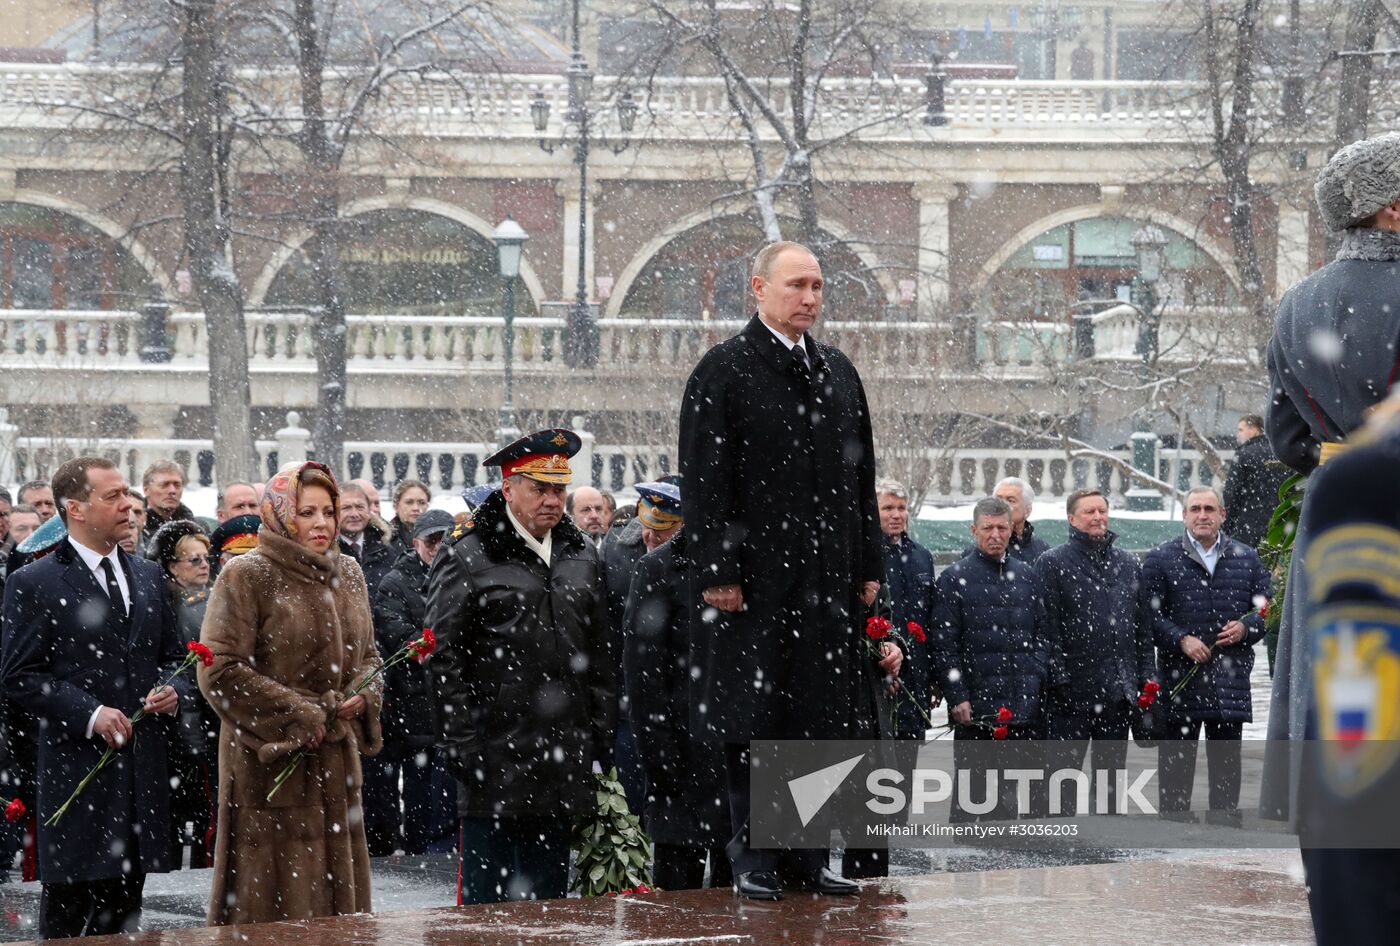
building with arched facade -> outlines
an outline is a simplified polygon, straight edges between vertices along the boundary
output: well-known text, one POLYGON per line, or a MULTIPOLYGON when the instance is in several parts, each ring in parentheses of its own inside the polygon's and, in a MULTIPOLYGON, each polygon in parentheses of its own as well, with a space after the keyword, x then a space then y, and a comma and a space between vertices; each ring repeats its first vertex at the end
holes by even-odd
MULTIPOLYGON (((1013 3, 928 4, 927 22, 911 23, 899 55, 921 66, 874 88, 868 77, 829 76, 829 125, 862 127, 818 158, 818 245, 829 280, 824 312, 832 338, 857 354, 878 410, 1019 415, 1041 409, 1076 419, 1080 433, 1125 434, 1139 405, 1127 402, 1082 412, 1062 367, 1098 357, 1108 370, 1130 362, 1137 259, 1132 236, 1148 223, 1166 235, 1164 274, 1154 288, 1164 332, 1184 359, 1194 325, 1237 325, 1244 288, 1221 187, 1201 158, 1211 134, 1194 57, 1170 52, 1184 41, 1147 0, 1078 6, 1074 28, 1024 22, 1013 3), (946 73, 939 123, 923 75, 936 52, 946 73)), ((605 1, 586 17, 585 51, 600 73, 593 86, 601 143, 591 154, 586 208, 566 136, 568 37, 553 3, 505 3, 516 23, 488 31, 508 69, 465 66, 448 82, 409 77, 382 93, 374 133, 355 137, 337 182, 341 206, 339 254, 350 321, 349 424, 363 437, 488 440, 500 402, 500 284, 490 230, 508 215, 529 232, 518 299, 517 405, 526 416, 564 420, 581 413, 620 438, 660 430, 695 356, 749 314, 748 261, 766 239, 747 189, 753 166, 716 77, 657 73, 643 89, 608 74, 624 69, 623 51, 647 37, 605 1), (586 225, 582 278, 602 342, 597 366, 567 366, 560 339, 579 277, 579 216, 586 225), (614 106, 623 90, 643 103, 635 132, 623 135, 614 106), (532 126, 532 109, 540 101, 553 105, 543 135, 532 126)), ((90 6, 84 3, 28 25, 0 80, 0 397, 23 432, 38 435, 58 424, 100 425, 104 435, 208 437, 209 423, 199 315, 181 237, 178 172, 168 142, 132 124, 118 129, 60 105, 107 92, 109 74, 82 61, 90 6), (170 361, 145 360, 153 317, 162 319, 170 361), (124 409, 92 421, 83 406, 116 402, 124 409)), ((317 382, 304 343, 304 313, 317 305, 308 262, 312 236, 283 154, 243 153, 234 190, 239 216, 232 265, 248 300, 255 426, 267 437, 289 409, 312 410, 317 382)), ((1259 162, 1253 220, 1265 296, 1274 298, 1324 257, 1306 183, 1327 150, 1327 128, 1291 137, 1291 163, 1259 162)), ((1241 328, 1228 370, 1188 410, 1207 434, 1232 429, 1236 414, 1262 410, 1259 325, 1241 328)), ((779 194, 775 214, 793 228, 800 208, 779 194)))

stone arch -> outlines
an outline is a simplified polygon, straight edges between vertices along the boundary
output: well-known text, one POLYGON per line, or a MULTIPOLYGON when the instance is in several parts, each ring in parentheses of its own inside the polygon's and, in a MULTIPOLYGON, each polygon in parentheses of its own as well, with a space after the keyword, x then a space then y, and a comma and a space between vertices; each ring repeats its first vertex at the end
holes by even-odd
MULTIPOLYGON (((745 204, 728 203, 715 205, 692 213, 674 222, 644 244, 619 274, 603 314, 604 318, 617 318, 624 302, 635 283, 652 260, 673 241, 694 229, 725 218, 744 215, 750 208, 745 204)), ((885 296, 887 302, 898 301, 897 282, 871 249, 852 235, 849 229, 840 223, 823 219, 821 228, 844 242, 874 276, 885 296)))
MULTIPOLYGON (((461 207, 437 199, 410 195, 386 195, 358 199, 344 204, 341 209, 341 217, 352 217, 375 211, 396 209, 417 211, 443 217, 470 229, 489 241, 494 225, 483 218, 461 207)), ((303 228, 279 245, 258 276, 248 296, 250 306, 260 306, 280 271, 313 235, 311 228, 303 228)), ((544 287, 529 260, 528 248, 521 261, 520 279, 530 296, 536 312, 545 297, 544 287)))
POLYGON ((1187 238, 1219 266, 1236 290, 1240 289, 1241 282, 1231 254, 1215 240, 1200 232, 1200 227, 1173 214, 1153 208, 1146 208, 1134 213, 1127 212, 1121 206, 1111 207, 1102 203, 1075 206, 1050 214, 1021 229, 982 265, 969 289, 968 296, 975 299, 986 289, 991 280, 1016 253, 1040 235, 1062 225, 1099 217, 1126 217, 1144 220, 1170 229, 1187 238))
POLYGON ((158 289, 165 302, 174 299, 177 294, 175 284, 152 252, 148 249, 125 228, 113 220, 83 205, 46 192, 18 188, 0 199, 4 203, 30 204, 70 216, 93 228, 109 238, 123 250, 146 272, 158 289))

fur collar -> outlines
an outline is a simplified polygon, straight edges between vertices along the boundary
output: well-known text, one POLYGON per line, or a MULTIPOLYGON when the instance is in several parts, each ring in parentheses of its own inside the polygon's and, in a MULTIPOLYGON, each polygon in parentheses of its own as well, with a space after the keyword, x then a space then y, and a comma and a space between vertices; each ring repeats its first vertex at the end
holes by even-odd
POLYGON ((1366 227, 1354 227, 1343 231, 1336 260, 1353 259, 1372 261, 1393 261, 1400 260, 1400 233, 1392 231, 1366 227))
MULTIPOLYGON (((472 532, 479 536, 483 551, 494 561, 507 560, 527 561, 539 559, 525 544, 507 517, 506 503, 502 491, 496 490, 474 511, 472 532)), ((554 551, 577 551, 586 546, 586 537, 566 513, 551 531, 554 551)))

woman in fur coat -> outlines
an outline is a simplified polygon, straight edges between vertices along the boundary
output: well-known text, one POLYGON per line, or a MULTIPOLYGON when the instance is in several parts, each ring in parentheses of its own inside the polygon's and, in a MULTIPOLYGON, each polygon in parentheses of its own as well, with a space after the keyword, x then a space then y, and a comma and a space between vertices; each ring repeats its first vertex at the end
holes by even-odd
POLYGON ((379 718, 381 681, 348 701, 343 695, 379 665, 364 577, 354 559, 338 551, 339 490, 328 467, 307 462, 285 467, 267 485, 262 505, 258 548, 230 562, 217 579, 202 628, 202 641, 214 653, 213 665, 199 668, 199 687, 222 720, 219 750, 219 807, 208 923, 218 925, 307 918, 370 911, 370 867, 361 807, 360 752, 373 756, 382 746, 379 718), (300 748, 312 750, 272 798, 267 798, 280 771, 300 748))

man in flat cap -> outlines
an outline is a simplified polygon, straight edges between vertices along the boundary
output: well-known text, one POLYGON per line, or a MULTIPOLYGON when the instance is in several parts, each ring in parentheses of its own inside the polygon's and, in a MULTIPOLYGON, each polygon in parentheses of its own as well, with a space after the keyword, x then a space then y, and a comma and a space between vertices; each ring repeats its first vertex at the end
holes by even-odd
POLYGON ((439 723, 439 744, 447 749, 447 767, 458 782, 457 810, 460 820, 459 904, 565 897, 567 883, 570 829, 575 816, 594 805, 593 763, 608 767, 617 705, 601 563, 591 541, 564 516, 565 487, 573 477, 569 462, 582 445, 573 431, 549 428, 519 439, 484 461, 502 469, 502 488, 486 497, 469 521, 451 531, 430 567, 425 623, 437 636, 438 648, 428 664, 439 723))
MULTIPOLYGON (((1281 299, 1267 357, 1271 396, 1266 418, 1267 434, 1277 457, 1294 470, 1307 475, 1342 449, 1349 436, 1362 426, 1370 409, 1385 399, 1400 371, 1400 133, 1390 133, 1353 143, 1337 151, 1319 174, 1314 193, 1326 229, 1341 236, 1335 260, 1294 286, 1281 299)), ((1307 578, 1296 556, 1287 583, 1280 626, 1260 804, 1265 817, 1289 818, 1296 812, 1297 766, 1291 763, 1286 741, 1302 740, 1310 695, 1311 643, 1298 639, 1298 615, 1307 599, 1307 578)), ((1295 536, 1294 548, 1305 547, 1302 532, 1295 536)))
POLYGON ((749 842, 749 745, 753 740, 874 738, 876 677, 897 674, 903 654, 888 641, 878 667, 860 637, 865 611, 875 600, 884 572, 875 489, 875 459, 869 407, 858 372, 843 352, 813 339, 809 332, 819 318, 824 282, 815 254, 802 245, 783 241, 765 246, 754 258, 750 287, 759 309, 741 333, 714 346, 690 374, 681 405, 679 447, 688 553, 702 610, 692 625, 693 666, 692 725, 724 745, 734 835, 728 846, 738 894, 753 899, 779 899, 787 887, 827 894, 854 894, 858 885, 829 871, 826 850, 756 851, 749 842))

